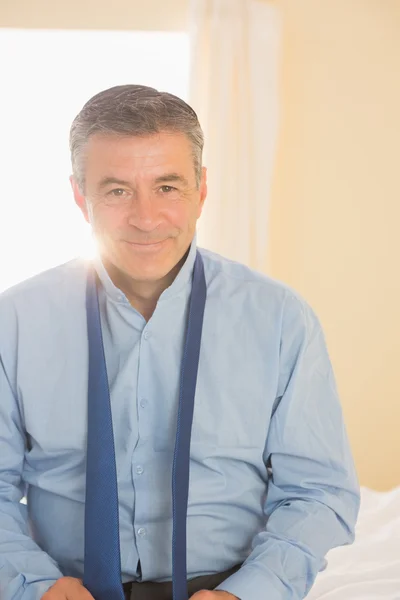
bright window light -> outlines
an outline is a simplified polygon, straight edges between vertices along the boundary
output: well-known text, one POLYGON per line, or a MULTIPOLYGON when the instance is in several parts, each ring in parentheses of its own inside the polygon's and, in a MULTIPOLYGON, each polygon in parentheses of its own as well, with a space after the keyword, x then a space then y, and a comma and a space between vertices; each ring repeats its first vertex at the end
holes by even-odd
POLYGON ((7 59, 1 61, 0 127, 1 131, 0 161, 1 177, 0 210, 0 291, 39 272, 80 255, 89 256, 94 252, 89 228, 74 203, 68 178, 71 172, 68 139, 71 122, 86 101, 97 92, 115 85, 137 83, 152 86, 187 99, 189 75, 189 42, 187 34, 166 32, 132 32, 12 30, 2 29, 0 33, 0 56, 7 59))

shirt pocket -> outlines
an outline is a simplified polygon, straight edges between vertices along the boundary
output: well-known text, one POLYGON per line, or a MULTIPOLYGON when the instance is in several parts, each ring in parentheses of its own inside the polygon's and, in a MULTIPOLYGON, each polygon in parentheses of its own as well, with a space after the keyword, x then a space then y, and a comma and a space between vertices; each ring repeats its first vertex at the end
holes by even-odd
MULTIPOLYGON (((218 392, 211 395, 206 395, 200 386, 196 394, 191 435, 191 445, 203 446, 210 448, 264 448, 269 424, 269 417, 267 407, 267 401, 263 401, 252 394, 242 395, 234 394, 228 390, 224 393, 218 392)), ((171 414, 160 417, 154 431, 154 451, 173 450, 175 445, 177 410, 171 414)))
POLYGON ((250 393, 243 395, 227 390, 224 394, 217 392, 211 396, 203 397, 201 403, 195 408, 193 422, 191 440, 193 444, 202 444, 222 448, 257 448, 264 447, 268 429, 268 416, 262 417, 261 400, 250 393))

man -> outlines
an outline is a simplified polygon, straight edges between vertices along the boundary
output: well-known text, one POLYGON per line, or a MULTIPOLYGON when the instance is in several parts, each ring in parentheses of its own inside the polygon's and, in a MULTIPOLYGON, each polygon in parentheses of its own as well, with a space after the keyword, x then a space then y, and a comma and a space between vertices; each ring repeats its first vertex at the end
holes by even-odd
MULTIPOLYGON (((104 565, 120 551, 120 578, 126 598, 150 600, 171 598, 172 561, 171 546, 173 524, 171 486, 177 418, 185 340, 189 310, 195 265, 203 263, 206 293, 190 444, 190 481, 187 514, 187 572, 189 593, 196 600, 277 600, 305 598, 331 547, 352 543, 359 504, 359 489, 323 333, 317 317, 307 303, 287 286, 206 250, 197 251, 195 231, 207 193, 206 171, 202 164, 203 135, 194 111, 180 99, 144 86, 126 85, 104 91, 91 99, 77 116, 71 128, 72 184, 75 201, 94 231, 99 251, 93 267, 84 260, 75 260, 41 274, 8 290, 0 296, 0 597, 5 600, 91 600, 84 577, 89 559, 84 537, 91 511, 85 512, 85 491, 90 494, 88 428, 98 415, 88 402, 88 381, 93 347, 87 327, 92 311, 85 302, 89 272, 94 271, 97 281, 100 339, 95 349, 103 346, 111 408, 118 498, 119 548, 110 551, 104 565), (19 503, 26 493, 27 507, 19 503)), ((105 529, 116 514, 106 502, 103 521, 105 529)), ((108 480, 99 468, 100 491, 108 480)), ((102 441, 93 454, 102 452, 102 441)))

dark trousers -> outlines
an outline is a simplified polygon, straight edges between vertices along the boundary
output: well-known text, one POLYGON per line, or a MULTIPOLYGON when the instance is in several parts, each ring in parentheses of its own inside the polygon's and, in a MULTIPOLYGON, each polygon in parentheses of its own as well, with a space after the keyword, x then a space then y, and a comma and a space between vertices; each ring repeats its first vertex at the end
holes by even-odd
MULTIPOLYGON (((172 600, 172 581, 160 582, 149 582, 131 582, 123 584, 126 600, 172 600)), ((203 590, 212 590, 240 568, 241 564, 221 573, 214 574, 196 577, 192 579, 188 580, 188 594, 189 598, 198 591, 203 590)))

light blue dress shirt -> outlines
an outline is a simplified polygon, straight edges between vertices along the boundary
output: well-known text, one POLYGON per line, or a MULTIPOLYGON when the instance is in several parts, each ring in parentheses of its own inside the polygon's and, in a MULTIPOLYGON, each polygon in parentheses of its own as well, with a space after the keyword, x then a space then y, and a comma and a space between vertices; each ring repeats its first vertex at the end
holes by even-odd
MULTIPOLYGON (((319 320, 306 302, 287 285, 202 249, 208 291, 192 432, 187 531, 188 578, 223 571, 244 562, 241 568, 218 587, 246 600, 279 600, 304 598, 325 562, 324 556, 332 547, 352 542, 359 505, 359 489, 332 370, 319 320)), ((0 297, 0 594, 1 600, 37 600, 62 575, 83 576, 85 471, 85 452, 87 419, 88 348, 85 306, 85 290, 88 261, 78 259, 40 274, 4 292, 0 297), (19 502, 26 494, 27 506, 19 502)), ((148 323, 130 304, 124 294, 115 287, 99 259, 94 262, 102 283, 99 298, 112 408, 118 476, 122 581, 171 580, 171 550, 172 516, 171 479, 179 389, 179 376, 196 243, 194 239, 186 261, 172 285, 162 293, 154 313, 148 323)))

